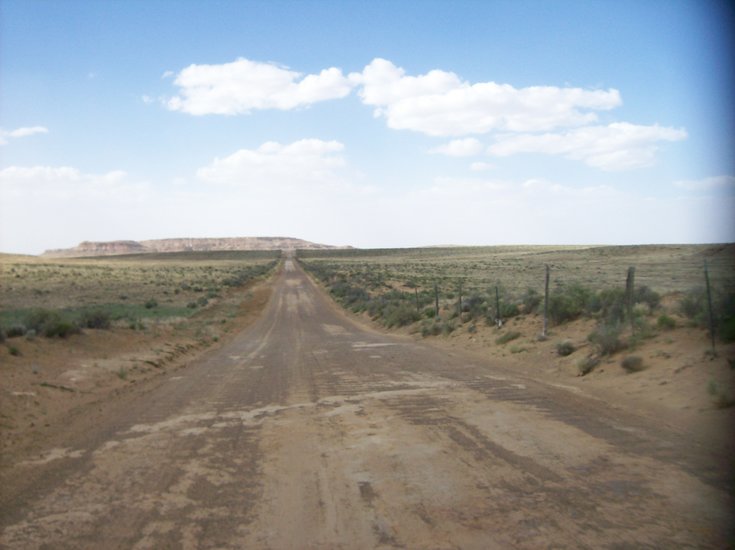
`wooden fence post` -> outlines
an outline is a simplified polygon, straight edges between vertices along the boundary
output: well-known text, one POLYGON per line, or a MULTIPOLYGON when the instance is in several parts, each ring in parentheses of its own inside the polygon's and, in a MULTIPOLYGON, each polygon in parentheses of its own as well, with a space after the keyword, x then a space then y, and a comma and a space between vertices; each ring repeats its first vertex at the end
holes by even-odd
POLYGON ((633 314, 633 308, 635 299, 634 294, 634 289, 635 267, 630 266, 628 270, 626 281, 626 304, 627 314, 631 327, 631 332, 634 332, 635 328, 635 322, 633 314))
POLYGON ((439 300, 438 285, 435 281, 434 287, 435 293, 435 316, 438 320, 439 316, 439 300))
POLYGON ((549 291, 550 269, 548 264, 546 264, 545 269, 545 278, 544 307, 543 328, 542 335, 545 339, 547 337, 548 321, 548 311, 549 291))
POLYGON ((420 313, 420 309, 418 291, 418 286, 414 287, 415 291, 416 310, 418 315, 420 313))
POLYGON ((499 328, 502 324, 502 322, 500 314, 499 290, 497 284, 495 288, 496 300, 496 324, 499 328))
POLYGON ((458 306, 459 308, 458 313, 461 317, 462 309, 462 282, 460 279, 459 284, 459 299, 458 306))
POLYGON ((716 354, 715 343, 715 328, 713 308, 710 282, 707 263, 706 258, 704 261, 704 271, 706 286, 708 305, 708 309, 709 323, 711 343, 712 351, 712 355, 715 356, 716 354))

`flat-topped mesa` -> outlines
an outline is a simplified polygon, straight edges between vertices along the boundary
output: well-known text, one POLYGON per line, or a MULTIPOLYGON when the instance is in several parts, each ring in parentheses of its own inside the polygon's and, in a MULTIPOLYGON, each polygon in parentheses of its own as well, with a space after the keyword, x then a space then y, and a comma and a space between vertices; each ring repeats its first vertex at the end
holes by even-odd
POLYGON ((154 252, 204 251, 232 250, 269 250, 316 249, 335 248, 331 246, 315 243, 299 239, 284 237, 236 237, 234 238, 182 238, 149 240, 141 241, 142 245, 154 252))
POLYGON ((140 241, 125 240, 104 242, 95 242, 85 241, 73 248, 48 250, 41 255, 47 257, 82 257, 153 253, 199 251, 271 250, 322 249, 344 248, 287 237, 236 237, 232 238, 182 238, 160 239, 140 241))
POLYGON ((67 249, 46 250, 41 256, 48 257, 69 257, 102 256, 132 254, 137 254, 149 252, 144 245, 136 241, 128 240, 119 240, 121 241, 98 242, 84 241, 75 247, 67 249))

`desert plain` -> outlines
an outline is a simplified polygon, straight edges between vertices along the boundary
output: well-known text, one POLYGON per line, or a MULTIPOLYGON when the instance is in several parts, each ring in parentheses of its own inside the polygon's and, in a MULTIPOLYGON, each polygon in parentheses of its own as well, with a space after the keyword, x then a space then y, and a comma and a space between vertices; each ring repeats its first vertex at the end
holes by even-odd
POLYGON ((515 548, 726 547, 733 542, 733 451, 735 352, 732 336, 735 248, 727 244, 623 247, 462 247, 383 250, 316 250, 153 253, 89 258, 1 256, 0 293, 0 412, 1 446, 0 543, 7 548, 515 548), (546 265, 550 274, 546 335, 543 322, 546 265), (704 274, 707 262, 714 316, 710 322, 704 274), (635 267, 633 294, 625 293, 628 268, 635 267))

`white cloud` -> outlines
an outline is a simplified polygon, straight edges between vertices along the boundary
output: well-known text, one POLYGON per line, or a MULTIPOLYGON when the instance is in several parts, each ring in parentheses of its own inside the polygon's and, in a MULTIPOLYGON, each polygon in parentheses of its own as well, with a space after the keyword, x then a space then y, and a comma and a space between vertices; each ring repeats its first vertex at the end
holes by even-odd
POLYGON ((623 170, 647 166, 654 164, 657 148, 656 143, 660 141, 677 141, 685 139, 687 135, 686 130, 656 125, 642 126, 623 122, 610 124, 606 126, 590 126, 574 129, 564 133, 559 133, 507 135, 502 137, 487 150, 490 154, 503 157, 521 153, 537 153, 553 155, 561 155, 572 160, 580 160, 593 167, 608 171, 623 170))
POLYGON ((436 153, 454 157, 462 157, 475 156, 481 154, 484 148, 482 144, 475 138, 465 138, 453 140, 443 145, 437 147, 430 150, 431 153, 436 153))
POLYGON ((455 136, 486 133, 492 131, 533 132, 546 131, 559 127, 589 124, 598 120, 595 111, 612 109, 622 104, 618 90, 590 90, 544 86, 516 88, 508 84, 489 82, 470 83, 462 80, 454 73, 436 70, 417 76, 406 76, 405 71, 387 60, 377 58, 365 67, 361 74, 351 74, 350 79, 362 85, 359 95, 364 103, 375 107, 374 116, 385 118, 389 127, 416 131, 433 136, 455 136))
POLYGON ((735 191, 735 176, 722 175, 720 176, 710 177, 698 180, 684 180, 675 182, 674 185, 679 188, 689 191, 715 191, 719 190, 726 191, 735 191))
POLYGON ((31 136, 37 134, 44 134, 48 133, 48 128, 41 126, 36 126, 32 127, 23 127, 8 131, 0 129, 0 146, 8 143, 8 138, 17 138, 31 136))
MULTIPOLYGON (((623 122, 597 126, 599 111, 611 110, 623 104, 620 94, 616 89, 601 90, 572 87, 538 86, 519 88, 490 81, 473 83, 463 80, 454 73, 436 69, 414 77, 388 60, 375 58, 361 71, 345 76, 340 69, 332 67, 315 74, 304 75, 273 63, 264 63, 241 58, 233 62, 215 65, 191 65, 177 74, 173 83, 181 89, 179 95, 161 101, 168 109, 196 115, 214 114, 235 115, 266 109, 289 110, 327 100, 345 97, 356 87, 363 104, 374 107, 374 116, 385 119, 390 128, 416 131, 432 136, 468 136, 474 134, 501 133, 497 142, 488 149, 491 155, 504 156, 525 152, 561 155, 603 170, 623 170, 654 164, 657 142, 682 140, 687 136, 684 130, 656 125, 644 126, 623 122)), ((429 152, 458 157, 478 155, 483 147, 476 138, 464 137, 433 148, 429 152)), ((142 96, 145 103, 152 101, 150 96, 142 96)), ((472 170, 486 169, 477 163, 472 170)))
POLYGON ((179 72, 173 83, 180 88, 180 95, 170 98, 166 104, 170 110, 181 111, 194 115, 219 114, 226 115, 247 114, 254 110, 267 109, 289 110, 321 101, 344 97, 349 94, 355 84, 338 69, 333 67, 316 74, 305 75, 271 63, 264 63, 241 58, 233 62, 216 65, 191 65, 179 72))
POLYGON ((317 139, 303 139, 292 143, 284 145, 276 142, 267 142, 255 149, 241 149, 224 158, 217 158, 209 165, 198 170, 197 175, 201 180, 211 183, 223 183, 257 189, 267 188, 279 185, 298 185, 306 182, 321 183, 334 182, 338 180, 337 171, 346 164, 343 158, 340 154, 345 147, 337 141, 324 141, 317 139))
POLYGON ((470 165, 470 169, 473 171, 478 172, 489 170, 494 168, 494 165, 490 163, 478 161, 479 162, 474 162, 470 165))

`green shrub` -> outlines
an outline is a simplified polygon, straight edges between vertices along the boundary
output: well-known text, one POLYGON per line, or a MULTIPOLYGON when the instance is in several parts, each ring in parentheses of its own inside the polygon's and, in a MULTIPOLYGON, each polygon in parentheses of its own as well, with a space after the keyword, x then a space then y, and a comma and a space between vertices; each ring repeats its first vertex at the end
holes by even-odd
POLYGON ((663 314, 658 317, 657 322, 657 327, 662 330, 671 330, 676 328, 676 323, 675 319, 665 314, 663 314))
POLYGON ((155 308, 159 305, 158 304, 157 300, 153 299, 150 299, 145 302, 144 307, 147 309, 151 309, 155 308))
POLYGON ((735 316, 723 319, 720 323, 720 336, 721 340, 728 343, 735 341, 735 316))
MULTIPOLYGON (((735 341, 735 293, 713 296, 713 314, 715 326, 715 331, 723 341, 728 342, 735 341)), ((679 305, 680 312, 700 327, 709 327, 709 316, 706 292, 701 288, 689 290, 681 299, 679 305)))
POLYGON ((516 303, 508 302, 500 302, 500 313, 499 317, 502 319, 507 319, 515 317, 519 315, 520 311, 518 306, 516 303))
POLYGON ((627 356, 621 360, 621 365, 626 372, 630 373, 642 371, 645 368, 643 360, 640 356, 627 356))
POLYGON ((576 349, 572 342, 569 340, 565 340, 556 344, 556 350, 559 356, 567 356, 573 353, 576 349))
POLYGON ((476 294, 474 294, 463 300, 462 311, 468 315, 465 316, 471 319, 480 317, 486 314, 487 310, 487 304, 485 298, 476 294))
POLYGON ((109 329, 111 325, 111 317, 109 313, 101 310, 92 310, 90 311, 83 311, 80 317, 79 323, 83 328, 96 329, 109 329))
POLYGON ((79 334, 81 331, 78 325, 69 321, 60 320, 60 321, 46 325, 43 332, 44 336, 51 338, 52 337, 66 338, 67 337, 74 334, 79 334))
POLYGON ((588 339, 598 350, 601 355, 611 355, 620 350, 624 347, 620 339, 620 329, 619 325, 613 324, 600 324, 597 329, 588 335, 588 339))
POLYGON ((577 364, 578 373, 580 376, 584 376, 593 370, 599 363, 599 359, 594 356, 588 356, 578 361, 577 364))
POLYGON ((577 319, 588 311, 590 302, 594 295, 590 290, 583 286, 578 284, 574 284, 567 287, 558 289, 551 293, 549 299, 549 317, 554 324, 559 324, 577 319))
POLYGON ((6 335, 4 330, 0 327, 0 343, 4 343, 6 340, 6 335))
POLYGON ((9 338, 19 337, 25 335, 27 331, 26 327, 21 324, 14 324, 9 327, 6 331, 6 336, 9 338))
POLYGON ((634 299, 635 303, 645 303, 652 312, 659 306, 661 298, 659 294, 645 285, 641 286, 636 288, 634 294, 634 299))
POLYGON ((620 323, 626 318, 626 299, 625 291, 621 288, 614 288, 612 289, 605 289, 598 292, 595 299, 593 299, 594 305, 594 311, 599 311, 602 317, 608 324, 613 323, 620 323))
POLYGON ((521 333, 517 331, 511 331, 502 335, 495 340, 495 344, 505 344, 511 341, 516 339, 521 336, 521 333))
POLYGON ((703 289, 699 288, 688 290, 684 295, 683 295, 679 303, 679 310, 684 316, 697 322, 698 323, 703 323, 706 313, 706 295, 703 289))
POLYGON ((20 356, 21 354, 20 350, 15 346, 11 346, 13 345, 7 347, 10 355, 13 356, 20 356))
POLYGON ((383 322, 387 328, 398 327, 403 327, 419 320, 419 315, 414 306, 407 303, 403 303, 386 307, 383 313, 383 322))
POLYGON ((728 408, 735 405, 735 400, 729 391, 721 389, 715 380, 711 379, 708 384, 708 393, 713 399, 715 407, 720 408, 728 408))
POLYGON ((48 324, 54 323, 60 321, 60 316, 58 312, 41 309, 36 309, 26 314, 23 325, 24 327, 23 335, 28 330, 34 330, 39 334, 44 332, 44 327, 48 324))
POLYGON ((444 321, 441 328, 442 334, 447 335, 451 334, 456 328, 456 323, 452 320, 448 320, 450 321, 444 321))
POLYGON ((63 319, 59 312, 49 310, 37 309, 29 313, 26 317, 24 324, 26 332, 32 330, 47 337, 57 337, 64 338, 70 335, 79 333, 80 329, 78 325, 71 321, 63 319))
POLYGON ((718 332, 720 339, 726 342, 731 342, 735 341, 735 293, 731 293, 717 299, 718 323, 718 332))
POLYGON ((522 301, 524 312, 529 313, 535 312, 539 307, 542 301, 542 297, 535 289, 528 288, 522 297, 522 301))
POLYGON ((634 329, 633 333, 629 342, 629 347, 633 348, 645 340, 656 336, 656 330, 650 325, 646 319, 642 317, 637 317, 634 321, 633 325, 634 329))
POLYGON ((440 322, 432 321, 434 322, 424 321, 421 326, 421 333, 423 337, 436 336, 440 334, 442 329, 440 322))

